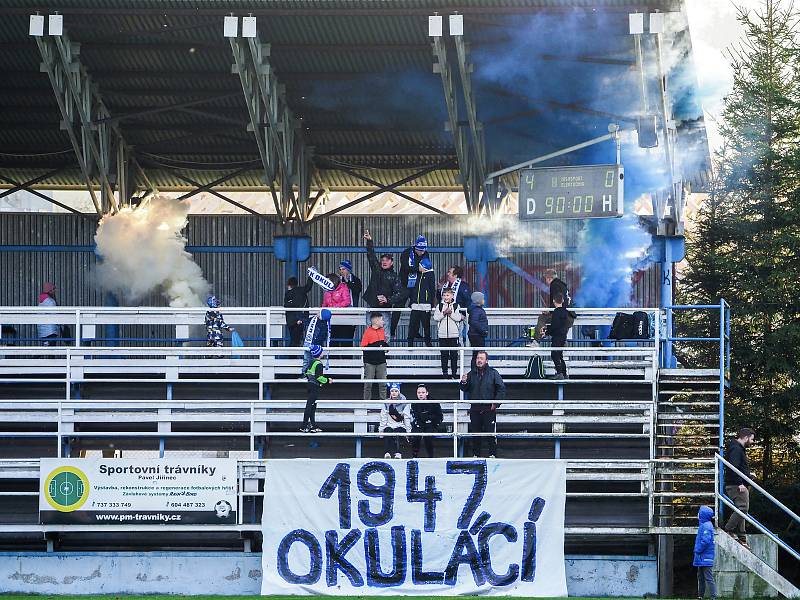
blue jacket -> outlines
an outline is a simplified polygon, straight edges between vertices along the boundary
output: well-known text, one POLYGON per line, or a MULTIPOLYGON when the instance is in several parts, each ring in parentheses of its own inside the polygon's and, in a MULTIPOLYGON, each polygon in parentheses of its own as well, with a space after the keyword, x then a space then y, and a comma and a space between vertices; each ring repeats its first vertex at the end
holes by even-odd
POLYGON ((698 515, 699 525, 694 548, 694 553, 693 566, 698 567, 710 567, 714 565, 715 555, 714 528, 713 520, 714 516, 713 510, 707 506, 701 506, 698 515))
POLYGON ((469 326, 468 335, 484 337, 488 337, 488 318, 483 306, 472 305, 468 311, 468 324, 469 326))

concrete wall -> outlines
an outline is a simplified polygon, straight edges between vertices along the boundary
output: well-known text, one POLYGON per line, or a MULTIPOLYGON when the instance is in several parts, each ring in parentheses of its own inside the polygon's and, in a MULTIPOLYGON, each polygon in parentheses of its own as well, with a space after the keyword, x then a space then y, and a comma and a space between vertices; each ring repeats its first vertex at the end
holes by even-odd
MULTIPOLYGON (((757 598, 778 597, 778 592, 756 574, 748 570, 735 558, 718 545, 714 571, 718 595, 719 597, 742 598, 757 598)), ((778 545, 765 535, 759 534, 748 534, 747 539, 753 553, 774 570, 778 570, 778 545)))
MULTIPOLYGON (((259 594, 261 586, 261 553, 196 552, 174 553, 151 552, 147 553, 0 553, 0 592, 54 594, 177 594, 237 595, 259 594)), ((657 568, 655 557, 575 556, 567 556, 566 563, 568 591, 571 596, 612 596, 639 597, 657 592, 657 568)))

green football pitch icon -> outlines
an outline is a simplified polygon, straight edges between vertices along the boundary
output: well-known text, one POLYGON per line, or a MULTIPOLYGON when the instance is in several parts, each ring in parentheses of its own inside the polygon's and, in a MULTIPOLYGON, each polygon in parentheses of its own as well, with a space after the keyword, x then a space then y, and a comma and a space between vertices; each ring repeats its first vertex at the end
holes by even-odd
POLYGON ((78 509, 86 501, 89 491, 88 479, 84 473, 75 467, 60 467, 49 474, 46 483, 46 499, 51 506, 61 512, 70 512, 78 509))

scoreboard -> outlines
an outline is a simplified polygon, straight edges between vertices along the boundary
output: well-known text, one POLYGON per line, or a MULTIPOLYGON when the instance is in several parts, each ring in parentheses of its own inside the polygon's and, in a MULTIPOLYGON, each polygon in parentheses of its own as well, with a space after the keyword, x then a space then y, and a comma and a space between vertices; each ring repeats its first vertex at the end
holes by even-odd
POLYGON ((624 170, 623 166, 617 164, 524 169, 520 172, 519 195, 519 218, 523 220, 549 220, 618 217, 623 216, 624 170))

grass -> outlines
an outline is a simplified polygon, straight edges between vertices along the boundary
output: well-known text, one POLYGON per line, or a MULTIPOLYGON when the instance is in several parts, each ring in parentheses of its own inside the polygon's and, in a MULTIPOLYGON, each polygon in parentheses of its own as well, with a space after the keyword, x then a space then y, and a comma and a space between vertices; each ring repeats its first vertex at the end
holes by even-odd
MULTIPOLYGON (((30 600, 34 598, 38 600, 53 600, 64 598, 71 600, 134 600, 138 599, 155 600, 178 600, 182 599, 199 600, 251 600, 260 596, 228 596, 194 595, 187 596, 181 595, 120 595, 116 594, 108 595, 48 595, 26 594, 8 594, 0 593, 0 600, 30 600)), ((436 595, 438 596, 380 596, 380 600, 408 600, 412 598, 422 600, 429 600, 440 599, 447 596, 436 595)), ((297 600, 299 596, 262 596, 270 600, 297 600)), ((378 596, 344 596, 338 598, 346 598, 350 600, 375 600, 378 596)), ((582 598, 570 598, 570 600, 610 600, 606 598, 597 598, 586 597, 582 598)), ((453 596, 449 598, 464 598, 464 596, 453 596)), ((626 600, 620 597, 613 600, 626 600)), ((514 600, 526 600, 524 597, 514 600)))

